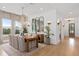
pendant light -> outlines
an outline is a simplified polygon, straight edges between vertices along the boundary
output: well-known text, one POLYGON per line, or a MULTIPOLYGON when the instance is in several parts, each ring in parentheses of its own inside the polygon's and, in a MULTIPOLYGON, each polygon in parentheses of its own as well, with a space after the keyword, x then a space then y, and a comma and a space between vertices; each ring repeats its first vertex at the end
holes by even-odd
POLYGON ((22 13, 21 18, 22 26, 24 23, 24 17, 23 10, 24 12, 24 7, 21 7, 22 13))
POLYGON ((23 15, 24 7, 22 7, 22 17, 23 15))

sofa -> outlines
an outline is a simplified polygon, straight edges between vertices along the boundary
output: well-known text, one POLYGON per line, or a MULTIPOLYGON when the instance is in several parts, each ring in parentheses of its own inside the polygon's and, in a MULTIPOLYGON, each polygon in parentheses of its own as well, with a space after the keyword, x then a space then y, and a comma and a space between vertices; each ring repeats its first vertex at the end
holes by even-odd
MULTIPOLYGON (((25 36, 27 35, 22 36, 18 35, 13 35, 15 36, 10 35, 9 38, 10 36, 9 43, 13 48, 14 48, 20 51, 26 51, 27 49, 27 42, 25 42, 24 36, 25 36)), ((36 41, 33 41, 29 42, 29 49, 30 49, 36 46, 36 41)))

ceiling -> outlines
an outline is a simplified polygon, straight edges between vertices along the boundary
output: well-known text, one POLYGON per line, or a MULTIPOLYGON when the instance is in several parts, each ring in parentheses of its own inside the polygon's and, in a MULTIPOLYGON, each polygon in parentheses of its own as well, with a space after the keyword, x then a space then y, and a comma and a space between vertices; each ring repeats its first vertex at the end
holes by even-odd
POLYGON ((23 12, 23 14, 27 15, 40 14, 41 13, 50 11, 55 10, 57 11, 57 16, 62 17, 74 17, 79 16, 79 3, 0 3, 0 9, 5 11, 17 14, 21 15, 22 13, 22 7, 24 7, 23 12))

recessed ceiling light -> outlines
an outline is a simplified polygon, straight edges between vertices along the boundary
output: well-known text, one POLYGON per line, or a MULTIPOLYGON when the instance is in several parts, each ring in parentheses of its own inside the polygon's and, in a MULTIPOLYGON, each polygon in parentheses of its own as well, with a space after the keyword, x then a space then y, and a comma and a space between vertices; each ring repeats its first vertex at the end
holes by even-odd
POLYGON ((43 11, 43 8, 40 8, 41 11, 43 11))
POLYGON ((72 14, 72 12, 69 12, 69 14, 72 14))
POLYGON ((30 5, 34 5, 36 3, 29 3, 30 5))
POLYGON ((4 5, 2 8, 6 8, 4 5))

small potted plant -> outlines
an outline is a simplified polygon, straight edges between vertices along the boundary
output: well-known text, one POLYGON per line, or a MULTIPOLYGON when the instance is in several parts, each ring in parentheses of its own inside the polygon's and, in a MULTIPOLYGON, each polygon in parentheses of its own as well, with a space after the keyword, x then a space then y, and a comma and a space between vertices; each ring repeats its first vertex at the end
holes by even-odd
POLYGON ((23 33, 25 36, 28 32, 27 28, 25 26, 23 29, 23 33))
POLYGON ((26 26, 25 28, 24 26, 23 31, 21 34, 22 36, 27 34, 28 32, 26 26))
POLYGON ((27 28, 25 26, 23 29, 23 33, 28 33, 27 28))

